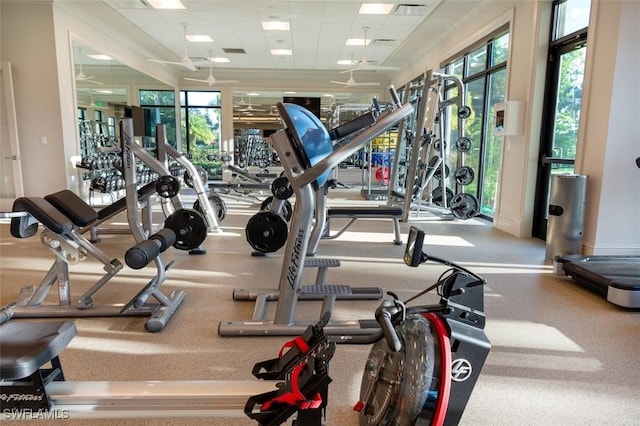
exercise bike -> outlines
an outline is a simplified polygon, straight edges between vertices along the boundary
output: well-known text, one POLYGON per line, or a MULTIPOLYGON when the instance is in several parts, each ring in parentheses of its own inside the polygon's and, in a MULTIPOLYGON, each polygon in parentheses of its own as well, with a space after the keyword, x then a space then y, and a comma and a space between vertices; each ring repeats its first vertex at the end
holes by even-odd
POLYGON ((373 344, 366 363, 361 384, 360 399, 354 409, 360 413, 360 425, 454 425, 458 424, 490 350, 491 345, 484 331, 485 317, 483 310, 484 279, 461 266, 443 259, 427 255, 422 249, 425 233, 412 226, 409 234, 403 261, 409 266, 415 267, 429 260, 449 267, 432 286, 403 302, 395 294, 388 292, 393 300, 385 300, 376 311, 375 317, 381 327, 380 333, 368 336, 343 337, 340 343, 373 344), (440 303, 432 305, 407 306, 408 303, 433 290, 440 296, 440 303))

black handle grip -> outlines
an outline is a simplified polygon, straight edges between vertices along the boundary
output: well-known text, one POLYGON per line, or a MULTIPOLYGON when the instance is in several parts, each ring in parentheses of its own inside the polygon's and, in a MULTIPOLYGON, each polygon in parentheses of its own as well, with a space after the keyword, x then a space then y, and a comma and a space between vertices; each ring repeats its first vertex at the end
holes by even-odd
POLYGON ((392 100, 395 105, 399 107, 401 106, 401 102, 397 92, 394 86, 390 84, 389 89, 392 100))
POLYGON ((391 310, 398 310, 392 302, 385 300, 382 304, 376 311, 375 316, 376 320, 380 325, 389 348, 394 352, 397 352, 403 347, 391 321, 392 314, 391 310))
POLYGON ((381 111, 380 105, 378 99, 375 97, 373 97, 372 100, 373 108, 376 113, 379 114, 381 111))

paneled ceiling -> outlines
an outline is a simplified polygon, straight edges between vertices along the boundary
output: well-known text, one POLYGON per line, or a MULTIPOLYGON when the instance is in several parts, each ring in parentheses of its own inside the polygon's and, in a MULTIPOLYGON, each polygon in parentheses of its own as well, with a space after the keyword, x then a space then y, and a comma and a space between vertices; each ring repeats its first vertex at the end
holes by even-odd
MULTIPOLYGON (((233 88, 235 105, 250 98, 254 105, 272 105, 294 84, 299 96, 320 96, 330 93, 346 102, 358 102, 384 87, 398 70, 415 62, 455 28, 461 17, 471 13, 486 0, 432 0, 380 1, 391 6, 388 14, 361 13, 361 5, 373 2, 365 0, 180 0, 185 8, 177 10, 154 9, 151 5, 152 0, 100 0, 123 18, 122 22, 136 27, 156 46, 146 59, 156 61, 168 61, 176 64, 159 63, 158 66, 169 67, 189 89, 227 86, 233 88), (211 73, 218 80, 236 79, 238 83, 213 84, 183 80, 187 78, 206 80, 211 73), (287 22, 290 30, 268 30, 263 28, 263 22, 287 22), (347 82, 351 76, 359 83, 379 84, 380 86, 345 86, 334 81, 347 82), (212 41, 194 42, 185 40, 185 33, 189 35, 208 36, 212 41), (275 55, 273 49, 290 50, 291 55, 275 55), (347 45, 349 39, 360 39, 361 45, 347 45), (210 58, 226 58, 227 62, 211 62, 210 58), (186 54, 188 66, 180 66, 186 54), (352 76, 348 72, 356 67, 352 76)), ((334 102, 330 97, 325 97, 323 104, 334 102)))

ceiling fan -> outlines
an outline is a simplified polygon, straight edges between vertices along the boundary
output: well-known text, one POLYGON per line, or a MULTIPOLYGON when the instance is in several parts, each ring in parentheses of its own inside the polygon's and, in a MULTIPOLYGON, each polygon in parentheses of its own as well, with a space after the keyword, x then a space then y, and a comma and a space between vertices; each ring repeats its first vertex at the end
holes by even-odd
POLYGON ((212 56, 212 52, 209 52, 209 59, 207 62, 209 65, 209 76, 205 79, 200 79, 185 77, 185 80, 200 82, 207 83, 209 87, 213 86, 214 84, 218 84, 237 83, 239 80, 217 80, 212 74, 212 65, 213 61, 211 60, 212 56))
POLYGON ((251 97, 249 97, 249 102, 245 103, 244 107, 240 107, 234 106, 234 110, 237 112, 244 112, 242 113, 251 112, 265 112, 266 110, 258 108, 254 108, 252 105, 251 101, 251 97))
POLYGON ((348 70, 349 74, 350 72, 350 77, 346 82, 340 81, 336 81, 332 80, 329 82, 333 83, 343 85, 346 87, 359 86, 377 86, 381 84, 377 82, 366 82, 360 83, 356 82, 356 81, 353 76, 353 73, 355 69, 348 70))
POLYGON ((79 48, 79 55, 80 59, 79 64, 79 71, 77 75, 75 76, 75 80, 79 82, 84 82, 101 85, 103 84, 102 82, 94 80, 95 76, 89 76, 85 75, 83 71, 82 54, 82 48, 79 48))
POLYGON ((183 26, 184 40, 184 54, 182 58, 181 58, 179 62, 173 61, 169 61, 152 59, 148 59, 148 61, 152 62, 168 64, 183 66, 192 71, 196 71, 197 67, 190 58, 188 54, 187 26, 186 22, 180 24, 183 26))
POLYGON ((363 56, 362 60, 358 61, 354 61, 352 56, 352 64, 357 66, 349 70, 342 71, 343 74, 350 71, 359 70, 399 70, 399 67, 382 66, 376 65, 372 62, 367 59, 367 44, 368 46, 367 37, 367 33, 370 28, 366 26, 362 27, 364 32, 364 45, 363 56))

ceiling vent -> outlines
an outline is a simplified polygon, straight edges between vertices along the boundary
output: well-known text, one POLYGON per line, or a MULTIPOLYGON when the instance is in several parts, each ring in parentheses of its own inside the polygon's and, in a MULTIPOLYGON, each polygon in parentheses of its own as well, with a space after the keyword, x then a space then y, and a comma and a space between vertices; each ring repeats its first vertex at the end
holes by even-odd
POLYGON ((390 47, 395 46, 397 40, 393 39, 375 39, 371 41, 370 45, 373 46, 386 47, 390 47))
POLYGON ((427 5, 423 4, 403 3, 399 3, 393 11, 392 14, 397 15, 413 16, 420 15, 425 15, 428 9, 427 5))
POLYGON ((228 54, 246 54, 246 52, 244 49, 240 48, 223 48, 223 51, 228 54))

